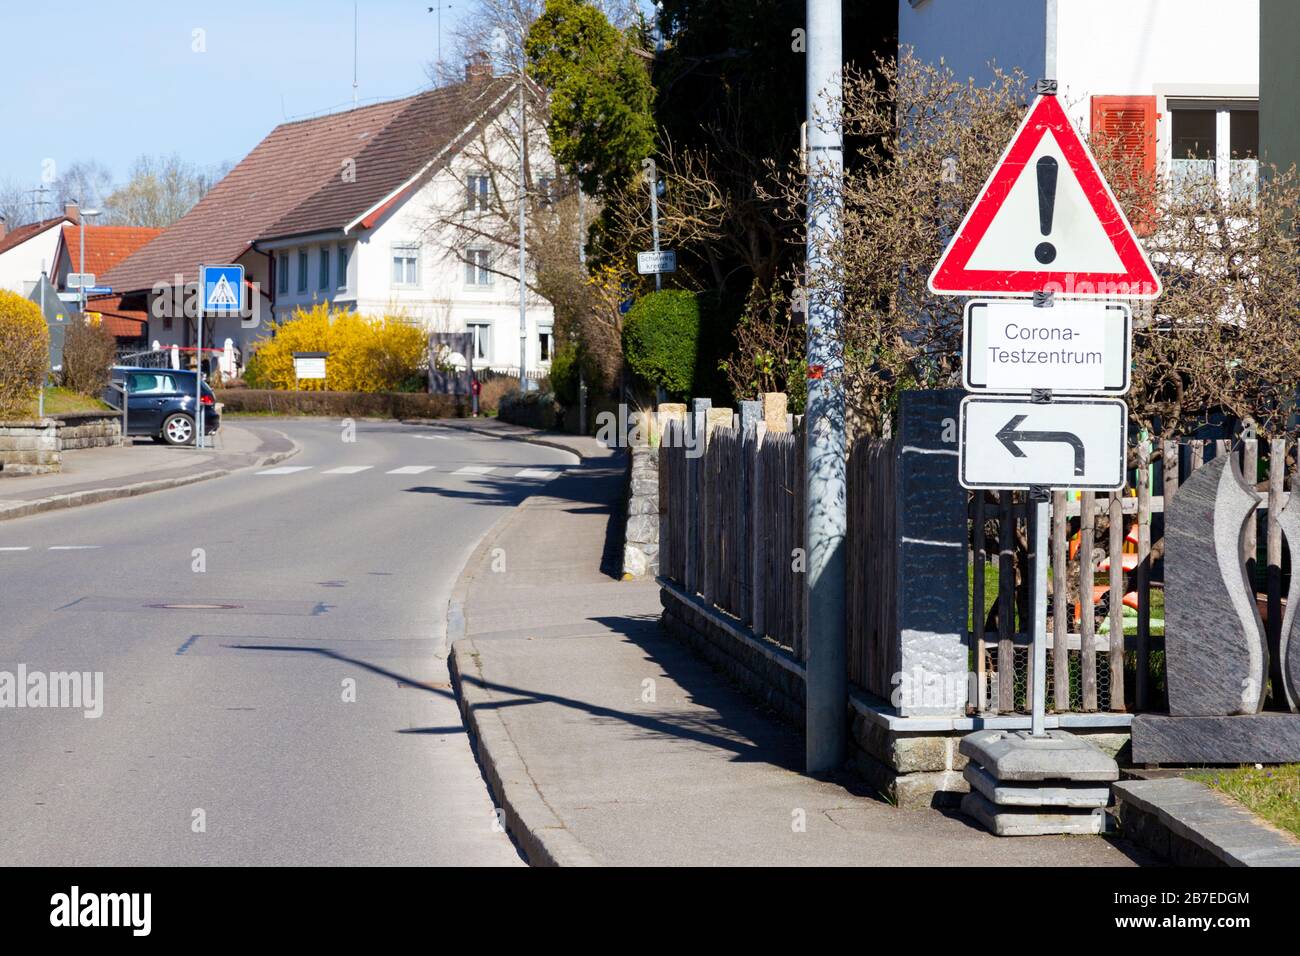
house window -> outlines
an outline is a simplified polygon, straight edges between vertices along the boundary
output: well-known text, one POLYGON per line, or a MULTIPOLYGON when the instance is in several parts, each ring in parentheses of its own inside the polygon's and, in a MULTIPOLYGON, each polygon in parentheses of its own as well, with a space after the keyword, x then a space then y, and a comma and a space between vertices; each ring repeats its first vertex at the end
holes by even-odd
POLYGON ((1170 177, 1175 186, 1198 186, 1213 185, 1221 195, 1244 199, 1254 194, 1257 188, 1259 138, 1257 104, 1253 102, 1213 103, 1185 101, 1181 103, 1171 101, 1169 105, 1170 123, 1170 144, 1169 161, 1170 177))
POLYGON ((277 272, 276 285, 277 293, 282 294, 287 294, 289 289, 289 254, 281 252, 277 257, 277 272))
POLYGON ((321 247, 319 251, 319 265, 318 288, 321 291, 326 291, 330 288, 331 270, 331 256, 329 247, 321 247))
POLYGON ((491 191, 490 178, 487 174, 475 173, 467 176, 467 210, 483 212, 488 210, 491 191))
POLYGON ((308 274, 309 262, 306 250, 297 253, 297 275, 296 288, 297 292, 301 294, 307 292, 308 284, 308 274))
POLYGON ((475 362, 484 361, 490 361, 491 349, 491 335, 492 325, 485 323, 469 323, 467 327, 473 338, 473 358, 475 362))
POLYGON ((538 358, 540 362, 548 362, 552 360, 553 337, 553 328, 549 326, 544 326, 539 328, 538 338, 539 340, 539 349, 538 358))
POLYGON ((467 286, 485 287, 492 285, 492 274, 489 269, 490 263, 489 250, 482 248, 472 248, 467 251, 465 259, 465 280, 467 286))
POLYGON ((420 245, 412 243, 405 243, 392 246, 392 286, 413 287, 418 287, 420 283, 419 266, 419 255, 420 245))
POLYGON ((340 244, 337 248, 337 272, 336 287, 340 290, 346 290, 348 287, 348 275, 349 247, 345 244, 340 244))
POLYGON ((549 207, 555 202, 555 193, 556 183, 554 175, 544 175, 538 178, 536 187, 538 196, 538 204, 543 207, 549 207))

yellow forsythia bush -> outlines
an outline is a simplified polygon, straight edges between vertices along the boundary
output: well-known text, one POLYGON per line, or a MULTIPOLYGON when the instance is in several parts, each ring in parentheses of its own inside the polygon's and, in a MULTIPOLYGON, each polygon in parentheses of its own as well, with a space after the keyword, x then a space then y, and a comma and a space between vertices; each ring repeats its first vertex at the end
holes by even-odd
POLYGON ((0 420, 23 420, 35 417, 38 395, 49 367, 49 335, 47 323, 39 307, 34 303, 12 292, 0 290, 0 420))
POLYGON ((398 316, 368 317, 350 311, 332 310, 324 303, 307 310, 297 310, 291 318, 273 324, 270 336, 257 343, 243 378, 251 388, 263 388, 371 392, 422 390, 427 360, 427 342, 424 330, 398 316), (295 382, 293 357, 294 352, 327 352, 326 379, 295 382))

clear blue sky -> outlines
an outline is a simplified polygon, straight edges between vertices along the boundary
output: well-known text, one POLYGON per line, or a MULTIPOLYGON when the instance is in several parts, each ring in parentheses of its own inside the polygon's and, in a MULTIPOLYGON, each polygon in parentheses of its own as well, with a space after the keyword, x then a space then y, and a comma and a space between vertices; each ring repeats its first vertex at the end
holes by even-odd
MULTIPOLYGON (((121 182, 137 154, 175 154, 202 166, 240 159, 279 122, 352 103, 353 0, 169 0, 7 0, 0 9, 0 30, 6 54, 0 109, 0 180, 38 184, 44 159, 53 159, 59 167, 79 159, 97 159, 121 182), (205 30, 206 52, 193 52, 195 29, 205 30)), ((359 0, 359 96, 362 101, 404 96, 426 85, 425 63, 436 58, 437 16, 426 11, 437 0, 359 0)), ((443 15, 444 55, 448 55, 450 26, 471 0, 442 0, 454 7, 443 15)))

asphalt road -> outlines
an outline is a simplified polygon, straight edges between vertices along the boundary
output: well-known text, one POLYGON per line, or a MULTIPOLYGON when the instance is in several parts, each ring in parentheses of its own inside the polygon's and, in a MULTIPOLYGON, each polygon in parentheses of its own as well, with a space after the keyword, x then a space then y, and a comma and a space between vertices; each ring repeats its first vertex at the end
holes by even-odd
POLYGON ((496 818, 449 688, 445 636, 446 601, 459 570, 492 523, 576 459, 562 451, 444 429, 361 422, 350 444, 337 421, 256 422, 286 432, 303 446, 300 454, 267 473, 250 471, 166 492, 0 523, 0 673, 102 672, 102 717, 72 708, 0 708, 0 861, 10 865, 289 864, 521 864, 496 818))

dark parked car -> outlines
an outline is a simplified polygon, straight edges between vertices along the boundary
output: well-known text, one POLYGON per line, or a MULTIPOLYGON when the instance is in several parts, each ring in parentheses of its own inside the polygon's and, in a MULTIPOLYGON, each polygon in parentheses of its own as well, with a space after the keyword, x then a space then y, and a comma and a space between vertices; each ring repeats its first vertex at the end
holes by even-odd
MULTIPOLYGON (((195 403, 196 375, 195 371, 151 368, 112 367, 111 382, 119 386, 125 383, 128 395, 127 424, 129 436, 150 436, 156 441, 174 445, 192 444, 195 436, 195 403)), ((210 435, 218 430, 220 422, 213 393, 205 381, 202 386, 205 434, 210 435)), ((110 387, 105 390, 104 399, 115 407, 120 407, 121 395, 117 389, 110 387)))

